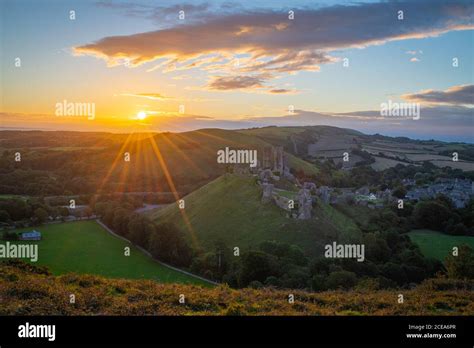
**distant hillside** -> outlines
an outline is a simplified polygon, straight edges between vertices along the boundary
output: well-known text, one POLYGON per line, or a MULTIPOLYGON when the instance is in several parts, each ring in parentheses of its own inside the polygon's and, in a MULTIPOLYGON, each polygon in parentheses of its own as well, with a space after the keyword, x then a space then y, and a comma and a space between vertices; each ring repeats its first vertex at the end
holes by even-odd
POLYGON ((191 192, 225 173, 228 165, 217 163, 217 151, 226 147, 234 149, 257 149, 260 160, 263 148, 270 145, 283 146, 287 156, 289 167, 300 176, 320 178, 319 185, 342 186, 351 174, 349 169, 359 166, 370 165, 376 172, 391 168, 399 164, 420 166, 428 161, 437 167, 457 169, 458 173, 468 173, 474 176, 474 144, 446 143, 435 141, 418 141, 405 138, 396 138, 377 135, 365 135, 354 130, 325 126, 308 126, 304 127, 268 127, 239 130, 205 129, 180 133, 142 133, 120 134, 101 133, 22 131, 0 131, 0 167, 4 169, 0 175, 0 193, 38 196, 106 192, 167 192, 175 190, 183 194, 191 192), (21 162, 11 161, 17 151, 21 152, 21 162), (343 163, 342 157, 345 152, 350 153, 349 160, 343 163), (453 161, 453 153, 458 154, 458 161, 453 161), (129 155, 129 161, 124 160, 129 155))
MULTIPOLYGON (((138 141, 131 141, 125 145, 122 152, 129 152, 131 156, 130 162, 118 161, 114 173, 114 177, 127 177, 130 184, 142 184, 150 191, 162 190, 169 191, 169 187, 160 187, 159 183, 167 185, 166 172, 170 175, 175 185, 186 184, 190 182, 207 182, 225 173, 227 165, 217 163, 217 151, 228 147, 232 149, 247 149, 256 150, 260 161, 262 157, 263 148, 272 145, 258 137, 231 130, 213 129, 204 129, 196 131, 180 133, 161 133, 149 138, 138 141)), ((318 167, 288 153, 288 166, 294 170, 302 171, 308 175, 318 175, 318 167)))
POLYGON ((470 281, 452 281, 441 279, 428 281, 414 289, 403 291, 405 302, 400 305, 397 300, 400 290, 368 291, 336 291, 313 293, 295 290, 291 290, 295 300, 294 305, 288 302, 288 290, 276 290, 268 288, 234 290, 226 286, 219 286, 211 289, 188 285, 168 284, 161 284, 148 280, 126 280, 108 279, 96 276, 68 274, 59 277, 50 275, 46 270, 24 264, 6 264, 0 262, 0 297, 3 301, 0 307, 0 315, 233 315, 370 315, 474 315, 474 283, 470 281), (66 301, 70 294, 75 294, 76 303, 72 305, 66 301), (185 304, 180 304, 178 300, 180 294, 185 294, 185 304))
POLYGON ((307 126, 305 127, 268 127, 248 129, 240 131, 241 133, 255 136, 273 145, 279 145, 284 147, 286 151, 296 155, 303 156, 307 154, 309 144, 320 142, 325 140, 329 140, 330 144, 326 145, 331 149, 338 147, 349 149, 351 144, 361 141, 370 137, 354 130, 327 126, 307 126))
POLYGON ((223 240, 230 247, 238 246, 241 250, 256 249, 259 243, 268 240, 274 240, 298 245, 310 255, 322 254, 323 246, 329 240, 348 240, 358 237, 360 232, 355 224, 348 218, 330 206, 323 204, 313 209, 314 215, 311 220, 298 220, 285 217, 285 212, 271 203, 261 204, 261 189, 257 184, 255 178, 227 174, 217 179, 184 197, 185 205, 184 213, 189 220, 192 232, 189 230, 177 205, 173 204, 148 214, 156 222, 172 222, 185 231, 191 242, 193 233, 199 246, 211 248, 216 240, 223 240))
POLYGON ((448 167, 466 172, 474 171, 474 148, 473 144, 457 143, 449 143, 431 140, 415 140, 404 137, 390 137, 377 134, 373 135, 367 135, 354 130, 327 126, 279 127, 274 126, 241 130, 241 133, 254 136, 273 145, 283 146, 286 151, 312 163, 312 158, 325 159, 331 159, 337 163, 340 163, 343 153, 348 151, 351 155, 347 166, 351 167, 361 160, 360 153, 352 153, 354 149, 363 150, 367 156, 373 159, 372 168, 378 171, 393 167, 398 164, 420 166, 427 160, 439 168, 448 167), (451 160, 455 151, 458 155, 458 161, 451 160))

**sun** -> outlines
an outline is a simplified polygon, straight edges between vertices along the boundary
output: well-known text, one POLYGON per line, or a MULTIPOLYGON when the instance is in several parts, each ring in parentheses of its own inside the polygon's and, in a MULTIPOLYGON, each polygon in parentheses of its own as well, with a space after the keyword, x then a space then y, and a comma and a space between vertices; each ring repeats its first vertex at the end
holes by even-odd
POLYGON ((142 111, 140 111, 136 116, 136 117, 138 120, 142 120, 146 119, 147 115, 146 112, 142 111))

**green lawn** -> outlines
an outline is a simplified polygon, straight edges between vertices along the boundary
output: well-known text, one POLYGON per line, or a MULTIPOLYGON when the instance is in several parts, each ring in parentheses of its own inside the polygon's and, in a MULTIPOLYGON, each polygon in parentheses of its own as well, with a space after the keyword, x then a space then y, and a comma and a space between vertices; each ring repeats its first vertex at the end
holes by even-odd
MULTIPOLYGON (((47 266, 55 274, 62 274, 72 272, 83 274, 97 274, 112 278, 149 279, 167 283, 171 282, 188 283, 203 285, 210 285, 201 280, 170 269, 158 263, 128 243, 112 235, 102 228, 96 221, 85 221, 45 225, 34 228, 42 233, 43 239, 38 242, 38 261, 34 264, 47 266), (130 256, 124 256, 124 246, 131 246, 130 256)), ((32 228, 17 230, 21 232, 32 230, 32 228)))
POLYGON ((408 233, 412 241, 418 245, 425 256, 437 259, 443 261, 448 254, 451 253, 454 246, 458 247, 463 244, 467 244, 474 249, 474 237, 464 236, 454 236, 443 234, 439 232, 428 230, 414 230, 408 233))

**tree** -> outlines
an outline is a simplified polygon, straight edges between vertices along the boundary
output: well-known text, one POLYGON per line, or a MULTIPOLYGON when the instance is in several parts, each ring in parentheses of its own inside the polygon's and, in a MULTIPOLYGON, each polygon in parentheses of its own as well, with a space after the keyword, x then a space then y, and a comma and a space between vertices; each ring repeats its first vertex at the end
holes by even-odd
POLYGON ((322 275, 313 275, 313 276, 310 281, 310 286, 312 291, 322 291, 327 289, 326 286, 326 277, 322 275))
POLYGON ((404 269, 398 264, 392 263, 393 262, 388 262, 381 267, 382 273, 384 277, 391 279, 397 283, 397 284, 401 285, 405 283, 407 279, 404 269))
POLYGON ((93 213, 92 209, 88 206, 84 209, 84 215, 89 218, 89 217, 93 215, 93 213))
POLYGON ((165 223, 157 226, 149 241, 149 250, 154 257, 165 262, 178 266, 184 266, 186 267, 190 265, 192 256, 192 252, 185 240, 181 232, 173 224, 165 223))
POLYGON ((326 287, 330 289, 335 289, 342 288, 347 289, 351 288, 356 285, 357 281, 357 277, 355 273, 346 271, 342 270, 344 271, 338 271, 330 273, 326 281, 326 287))
POLYGON ((59 213, 62 217, 66 217, 69 216, 69 212, 68 208, 64 207, 60 207, 59 209, 59 213))
POLYGON ((363 236, 363 243, 365 246, 366 259, 378 262, 386 262, 390 258, 391 254, 391 250, 388 246, 386 240, 382 238, 378 232, 374 233, 365 233, 363 236))
POLYGON ((284 288, 290 288, 294 289, 298 288, 300 289, 308 287, 309 276, 309 272, 307 268, 299 267, 293 267, 280 278, 281 283, 284 288))
POLYGON ((445 259, 445 265, 447 272, 448 278, 463 279, 474 279, 474 254, 472 249, 468 246, 464 244, 459 247, 458 256, 450 255, 445 259))
POLYGON ((19 238, 19 236, 13 231, 4 231, 2 237, 3 240, 9 240, 13 241, 14 240, 18 240, 19 238))
POLYGON ((272 268, 272 263, 270 259, 270 255, 260 251, 249 251, 242 256, 242 260, 240 278, 240 286, 246 286, 252 281, 257 280, 263 283, 270 276, 275 275, 272 268))
POLYGON ((49 210, 49 215, 54 219, 55 219, 60 215, 59 213, 59 209, 56 207, 51 207, 49 210))
POLYGON ((414 221, 417 226, 421 228, 426 228, 439 231, 443 231, 445 226, 451 215, 450 211, 445 205, 435 201, 423 201, 417 203, 414 209, 413 216, 414 221))
POLYGON ((296 265, 301 266, 305 266, 308 264, 308 260, 303 251, 299 246, 295 245, 291 245, 288 252, 287 257, 296 265))
POLYGON ((37 208, 34 212, 34 217, 39 224, 43 223, 47 220, 48 216, 48 214, 46 210, 42 208, 37 208))
POLYGON ((129 212, 125 209, 121 208, 119 208, 114 211, 113 216, 112 224, 114 231, 115 231, 119 234, 125 236, 128 232, 128 225, 130 217, 130 216, 129 212))
POLYGON ((128 231, 127 235, 132 242, 145 248, 149 247, 148 246, 148 241, 149 237, 154 231, 154 225, 144 217, 138 214, 133 214, 128 224, 128 231))
POLYGON ((404 186, 402 185, 398 185, 400 186, 395 187, 392 193, 395 197, 402 199, 404 198, 407 192, 404 186))
POLYGON ((4 210, 0 210, 0 222, 8 222, 6 221, 10 220, 10 216, 8 212, 4 210))
POLYGON ((104 217, 106 213, 110 206, 110 204, 106 202, 97 202, 94 207, 94 212, 95 210, 96 215, 104 217))
POLYGON ((462 223, 457 223, 459 224, 452 225, 448 225, 446 229, 446 233, 453 235, 469 235, 470 233, 469 229, 462 223))

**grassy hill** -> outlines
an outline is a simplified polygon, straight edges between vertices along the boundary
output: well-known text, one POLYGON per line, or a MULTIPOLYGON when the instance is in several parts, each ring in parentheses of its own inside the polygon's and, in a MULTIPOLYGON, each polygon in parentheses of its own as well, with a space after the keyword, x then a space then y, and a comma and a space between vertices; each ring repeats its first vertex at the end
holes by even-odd
POLYGON ((474 250, 474 237, 466 236, 457 236, 447 235, 439 232, 428 230, 414 230, 408 233, 412 241, 419 246, 424 256, 434 258, 443 262, 447 255, 452 253, 452 248, 456 246, 458 247, 463 244, 466 244, 474 250))
POLYGON ((230 247, 238 246, 242 251, 251 248, 256 249, 259 243, 268 240, 274 240, 298 245, 309 254, 314 255, 322 253, 323 246, 328 240, 341 239, 349 240, 358 236, 360 232, 355 224, 349 219, 328 205, 321 204, 313 210, 315 216, 310 220, 299 220, 286 218, 284 211, 271 203, 261 204, 261 189, 257 184, 255 178, 226 174, 184 197, 186 206, 184 212, 189 220, 192 232, 188 228, 177 205, 173 204, 161 209, 147 213, 156 222, 172 222, 185 231, 189 239, 193 240, 193 233, 199 246, 206 248, 211 248, 216 240, 223 240, 230 247))
MULTIPOLYGON (((110 234, 95 221, 82 221, 78 222, 45 225, 35 228, 42 233, 42 241, 29 242, 21 241, 21 243, 38 243, 38 260, 35 265, 47 266, 55 275, 73 272, 81 274, 94 274, 112 278, 143 279, 149 279, 161 282, 175 282, 202 285, 210 285, 203 281, 171 269, 158 263, 130 244, 110 234), (131 248, 130 256, 124 256, 124 249, 127 245, 131 248)), ((19 232, 30 230, 30 229, 17 230, 19 232)))
POLYGON ((368 291, 335 291, 312 293, 296 290, 291 292, 295 297, 295 304, 288 303, 288 291, 268 288, 234 290, 225 286, 209 288, 178 284, 161 284, 147 280, 138 280, 108 279, 97 276, 68 274, 60 276, 52 276, 45 271, 22 263, 10 264, 0 263, 0 296, 3 300, 0 309, 0 315, 234 315, 290 315, 294 316, 323 315, 474 315, 474 281, 453 281, 442 279, 428 281, 414 289, 403 289, 405 303, 399 304, 397 300, 400 290, 368 291), (75 294, 76 302, 72 305, 68 301, 70 294, 75 294), (185 295, 185 304, 180 304, 178 300, 180 293, 185 295))

